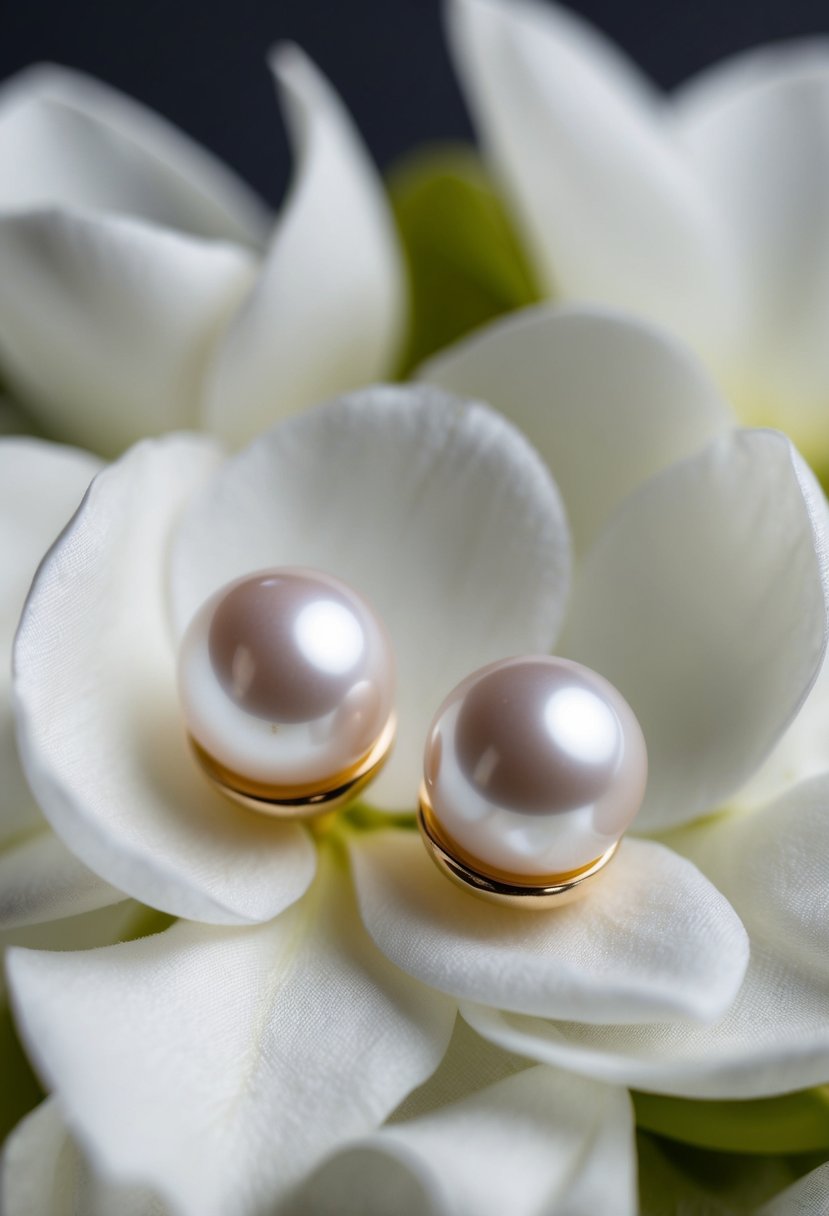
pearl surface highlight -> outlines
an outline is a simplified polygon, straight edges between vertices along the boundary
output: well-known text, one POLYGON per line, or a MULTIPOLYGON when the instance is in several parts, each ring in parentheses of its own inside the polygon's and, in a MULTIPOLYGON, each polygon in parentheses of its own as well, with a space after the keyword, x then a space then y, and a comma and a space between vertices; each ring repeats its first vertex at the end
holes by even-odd
POLYGON ((262 787, 263 794, 301 788, 324 790, 342 779, 370 753, 392 718, 394 695, 394 663, 390 642, 376 615, 359 595, 336 578, 314 571, 288 568, 264 571, 239 579, 217 592, 199 609, 183 637, 179 658, 179 688, 188 730, 212 768, 225 771, 231 788, 262 787))
POLYGON ((425 787, 433 822, 447 850, 487 873, 521 882, 546 881, 591 865, 618 841, 638 811, 645 793, 647 761, 644 737, 633 711, 618 691, 600 675, 570 660, 545 656, 506 659, 482 669, 460 683, 439 708, 428 734, 424 765, 425 787))

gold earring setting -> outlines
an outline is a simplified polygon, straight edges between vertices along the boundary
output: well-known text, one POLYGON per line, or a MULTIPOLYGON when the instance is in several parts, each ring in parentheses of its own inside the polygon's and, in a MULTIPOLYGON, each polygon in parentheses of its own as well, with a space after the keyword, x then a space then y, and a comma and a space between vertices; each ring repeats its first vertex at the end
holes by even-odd
POLYGON ((496 662, 465 679, 444 701, 433 720, 427 740, 419 813, 419 828, 430 857, 445 875, 471 892, 493 901, 527 909, 557 907, 587 892, 616 852, 622 835, 638 811, 645 793, 647 760, 644 737, 633 711, 618 691, 600 675, 572 661, 546 656, 525 656, 496 662))
POLYGON ((283 567, 246 576, 221 589, 199 609, 183 637, 179 657, 179 689, 192 748, 206 775, 223 794, 244 806, 279 818, 304 818, 335 809, 353 798, 378 772, 387 758, 395 737, 393 650, 383 627, 365 600, 341 581, 316 571, 283 567))

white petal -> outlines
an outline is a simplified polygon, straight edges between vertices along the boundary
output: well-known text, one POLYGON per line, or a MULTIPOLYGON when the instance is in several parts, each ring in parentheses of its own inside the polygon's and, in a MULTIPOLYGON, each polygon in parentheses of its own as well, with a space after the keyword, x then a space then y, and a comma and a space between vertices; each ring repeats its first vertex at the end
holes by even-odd
POLYGON ((77 507, 100 463, 86 453, 29 439, 0 440, 0 551, 4 555, 0 576, 0 836, 0 924, 4 927, 73 915, 120 900, 124 897, 86 868, 49 830, 30 792, 18 759, 10 692, 12 641, 23 604, 38 563, 77 507))
POLYGON ((219 452, 208 439, 180 436, 139 445, 97 477, 80 511, 41 567, 22 619, 15 652, 19 740, 28 778, 48 820, 74 853, 115 887, 171 914, 223 923, 270 918, 302 894, 314 873, 314 850, 301 828, 237 812, 205 780, 189 750, 177 700, 174 647, 169 628, 165 562, 171 526, 189 496, 215 468, 219 452))
POLYGON ((826 772, 829 767, 829 660, 825 657, 817 679, 796 717, 763 764, 731 799, 731 805, 752 806, 762 805, 783 793, 799 782, 826 772))
POLYGON ((45 210, 0 217, 0 362, 11 387, 37 420, 52 433, 111 455, 142 436, 198 423, 203 377, 214 340, 248 288, 254 272, 251 256, 239 247, 206 241, 155 228, 139 220, 45 210))
POLYGON ((637 1211, 635 1157, 630 1100, 625 1092, 539 1066, 504 1079, 422 1118, 385 1127, 373 1136, 343 1150, 320 1169, 288 1210, 295 1214, 312 1212, 317 1216, 385 1216, 392 1210, 399 1216, 454 1216, 460 1212, 488 1216, 536 1216, 539 1212, 566 1211, 569 1216, 592 1216, 602 1211, 631 1216, 637 1211))
POLYGON ((540 460, 523 438, 493 412, 426 386, 366 389, 283 423, 229 462, 198 496, 182 521, 173 553, 173 593, 176 622, 181 632, 204 599, 230 579, 267 566, 292 565, 319 568, 340 577, 367 597, 389 629, 397 658, 398 739, 391 760, 368 794, 373 802, 388 807, 413 809, 421 774, 423 743, 430 718, 454 684, 478 666, 507 654, 549 649, 561 617, 569 579, 569 539, 558 494, 540 460))
POLYGON ((156 1198, 144 1189, 114 1185, 96 1176, 70 1135, 57 1103, 50 1098, 39 1106, 18 1125, 5 1143, 0 1176, 0 1206, 6 1216, 68 1216, 71 1212, 91 1216, 162 1216, 167 1216, 169 1209, 161 1206, 156 1198))
POLYGON ((227 238, 255 244, 264 239, 269 223, 265 206, 231 171, 166 121, 119 92, 80 73, 46 64, 28 69, 6 83, 0 93, 0 210, 19 210, 53 205, 88 210, 134 214, 161 225, 209 238, 227 238))
POLYGON ((121 901, 125 895, 101 879, 79 860, 47 826, 42 830, 11 844, 0 853, 0 928, 44 922, 77 915, 121 901))
POLYGON ((623 497, 653 473, 693 452, 733 424, 733 415, 696 359, 665 331, 608 310, 547 307, 530 309, 498 321, 431 360, 420 369, 420 377, 459 394, 481 398, 500 410, 527 435, 549 466, 561 490, 577 547, 583 550, 623 497))
POLYGON ((453 1004, 403 975, 380 956, 362 930, 345 873, 330 859, 307 897, 269 925, 222 930, 180 923, 163 935, 110 949, 67 956, 14 951, 8 965, 24 1036, 44 1076, 57 1092, 72 1130, 97 1167, 117 1179, 153 1187, 177 1212, 205 1216, 268 1212, 322 1157, 346 1140, 373 1131, 408 1092, 434 1070, 447 1046, 454 1017, 453 1004))
POLYGON ((43 826, 42 818, 32 798, 18 760, 10 696, 11 658, 14 634, 30 583, 41 558, 75 511, 100 462, 82 452, 29 439, 11 438, 0 440, 0 552, 4 556, 0 568, 0 774, 0 847, 30 829, 43 826))
POLYGON ((458 1102, 491 1085, 531 1066, 525 1058, 503 1051, 475 1033, 463 1018, 456 1018, 448 1048, 435 1072, 421 1085, 414 1089, 390 1115, 386 1125, 395 1125, 430 1115, 450 1104, 458 1102))
POLYGON ((825 947, 827 864, 829 853, 829 777, 802 784, 784 798, 762 810, 713 819, 670 837, 728 897, 750 933, 751 959, 745 981, 734 1004, 720 1022, 704 1029, 674 1022, 651 1026, 593 1026, 548 1022, 477 1008, 464 1011, 474 1028, 506 1049, 610 1082, 656 1092, 703 1098, 752 1098, 784 1093, 824 1083, 829 1071, 829 1020, 826 1013, 829 970, 825 947))
POLYGON ((756 1216, 815 1216, 826 1209, 827 1198, 829 1194, 829 1163, 823 1163, 780 1193, 758 1210, 756 1216))
MULTIPOLYGON (((143 934, 157 930, 143 928, 148 916, 158 916, 135 902, 118 895, 120 902, 46 922, 28 924, 0 930, 0 949, 4 954, 9 947, 20 946, 34 949, 56 951, 70 950, 75 951, 91 949, 135 936, 137 930, 143 934)), ((0 965, 0 1004, 4 1003, 6 990, 4 966, 0 965)))
POLYGON ((728 229, 728 240, 740 262, 747 312, 740 348, 735 353, 741 364, 732 370, 732 395, 748 421, 781 425, 805 450, 825 456, 829 354, 825 337, 829 323, 829 41, 820 39, 754 51, 705 74, 678 96, 678 125, 701 179, 717 202, 728 229))
POLYGON ((752 944, 777 955, 786 967, 829 985, 829 964, 825 949, 827 876, 829 872, 829 776, 824 775, 801 784, 761 809, 721 817, 671 835, 671 842, 702 869, 735 906, 751 936, 752 944))
POLYGON ((435 869, 415 834, 389 831, 354 839, 351 848, 360 908, 367 927, 380 948, 400 967, 427 983, 462 999, 481 1002, 522 1013, 599 1022, 655 1022, 671 1017, 710 1020, 722 1013, 734 999, 747 964, 749 946, 741 923, 723 897, 694 867, 656 843, 629 839, 590 896, 572 906, 545 912, 526 912, 494 906, 461 891, 435 869))
POLYGON ((563 649, 597 670, 619 687, 639 717, 648 745, 650 765, 648 792, 637 825, 645 829, 681 822, 713 808, 745 780, 771 750, 803 702, 820 668, 826 641, 827 559, 826 504, 814 478, 785 437, 775 432, 743 431, 715 441, 701 453, 659 474, 623 503, 588 554, 575 587, 563 649))
POLYGON ((236 444, 247 441, 269 424, 329 396, 386 377, 391 371, 404 319, 405 285, 396 237, 380 179, 346 111, 326 80, 296 46, 279 47, 271 59, 298 164, 296 178, 275 232, 260 279, 222 343, 208 384, 205 417, 208 428, 236 444))
POLYGON ((597 299, 650 317, 707 348, 715 349, 730 322, 730 267, 714 209, 676 146, 659 102, 634 67, 596 33, 563 8, 521 0, 455 0, 450 10, 450 42, 480 136, 511 196, 531 248, 550 287, 565 298, 597 299))

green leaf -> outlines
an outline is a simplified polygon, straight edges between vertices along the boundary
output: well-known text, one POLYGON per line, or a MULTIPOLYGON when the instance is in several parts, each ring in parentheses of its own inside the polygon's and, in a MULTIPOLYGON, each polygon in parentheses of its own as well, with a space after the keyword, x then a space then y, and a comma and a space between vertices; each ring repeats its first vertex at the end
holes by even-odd
POLYGON ((638 1127, 668 1138, 701 1147, 739 1153, 778 1154, 809 1152, 829 1149, 829 1085, 771 1098, 740 1101, 714 1101, 683 1099, 636 1092, 632 1094, 638 1127))
POLYGON ((506 211, 478 157, 470 148, 452 146, 419 151, 392 171, 387 185, 409 269, 411 317, 408 344, 402 358, 401 377, 431 354, 497 316, 539 300, 541 296, 528 261, 506 211))

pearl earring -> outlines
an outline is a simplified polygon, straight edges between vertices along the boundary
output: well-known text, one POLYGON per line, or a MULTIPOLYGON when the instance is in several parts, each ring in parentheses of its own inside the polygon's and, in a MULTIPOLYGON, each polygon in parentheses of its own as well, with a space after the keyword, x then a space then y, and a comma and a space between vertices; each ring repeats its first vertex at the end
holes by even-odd
POLYGON ((483 668, 460 683, 441 705, 428 732, 418 821, 426 847, 437 866, 454 881, 485 898, 523 908, 558 906, 584 892, 613 856, 623 835, 643 801, 647 774, 646 745, 637 718, 620 693, 603 677, 576 662, 543 655, 507 659, 483 668))
POLYGON ((179 689, 191 743, 204 772, 225 795, 249 808, 284 818, 306 817, 334 809, 354 797, 379 770, 389 754, 395 734, 393 653, 385 630, 367 603, 340 580, 313 570, 284 568, 262 571, 234 581, 212 596, 197 612, 182 640, 179 661, 179 689))

